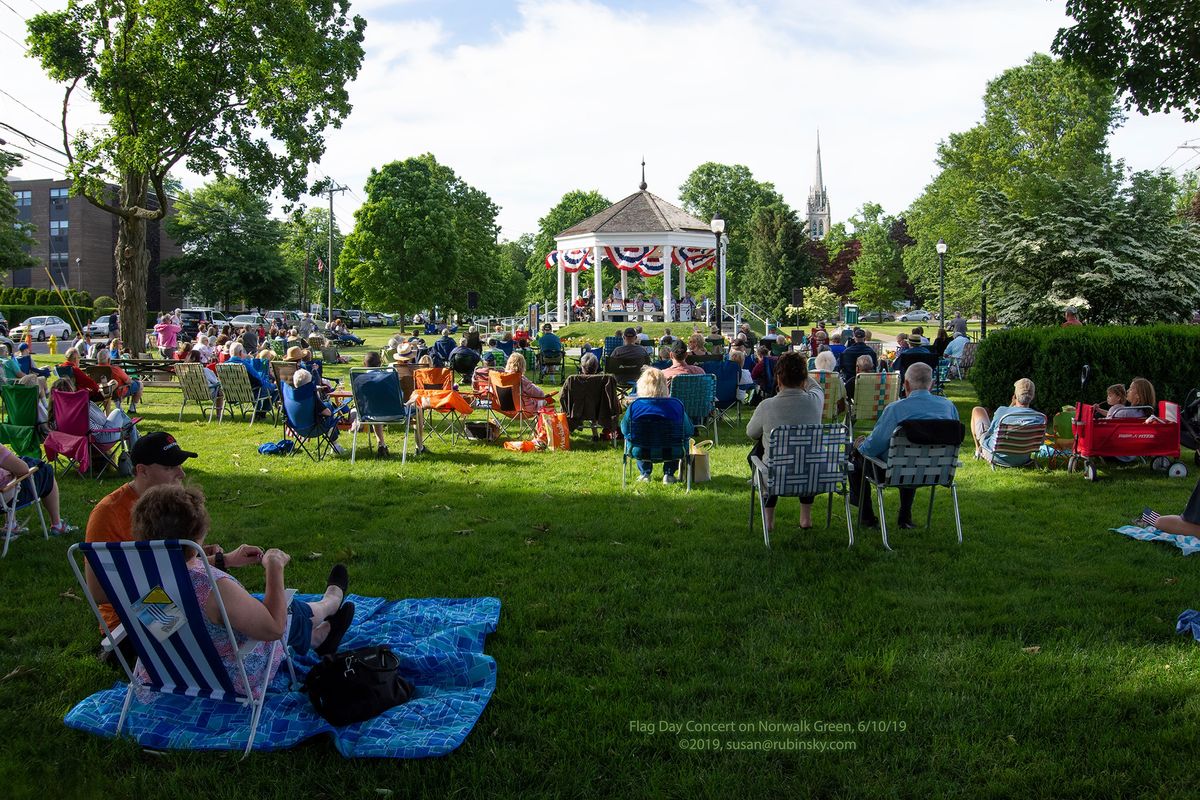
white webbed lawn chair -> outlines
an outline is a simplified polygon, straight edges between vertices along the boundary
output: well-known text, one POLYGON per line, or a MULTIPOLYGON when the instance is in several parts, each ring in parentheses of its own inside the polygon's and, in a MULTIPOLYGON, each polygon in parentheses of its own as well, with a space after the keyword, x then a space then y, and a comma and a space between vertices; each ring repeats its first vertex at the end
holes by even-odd
POLYGON ((34 476, 42 467, 34 465, 26 475, 10 480, 8 484, 0 488, 0 509, 4 514, 4 543, 0 557, 6 556, 11 541, 28 528, 17 519, 17 511, 32 505, 36 507, 44 538, 49 539, 49 533, 46 526, 40 499, 36 496, 36 492, 31 492, 32 502, 20 497, 20 487, 22 482, 29 481, 32 489, 34 476))
POLYGON ((236 652, 238 685, 246 688, 249 694, 240 694, 220 658, 205 625, 204 612, 200 606, 186 566, 190 556, 201 559, 218 605, 224 633, 232 644, 238 642, 201 546, 189 540, 157 540, 153 541, 85 543, 72 545, 67 552, 71 567, 108 640, 115 641, 116 633, 109 628, 87 583, 75 553, 82 553, 135 649, 148 680, 141 680, 118 648, 113 651, 129 678, 129 687, 115 733, 119 737, 137 689, 243 704, 251 715, 249 736, 243 758, 252 750, 277 648, 283 647, 293 685, 297 679, 284 639, 273 643, 256 691, 248 677, 243 656, 260 642, 248 639, 236 652))
POLYGON ((840 424, 810 425, 780 426, 771 431, 762 457, 752 456, 754 472, 751 484, 750 531, 753 532, 755 495, 757 490, 764 531, 764 544, 770 548, 770 533, 767 528, 766 511, 766 497, 801 497, 828 494, 827 529, 831 526, 833 496, 835 492, 843 494, 850 547, 855 542, 848 486, 848 454, 850 441, 847 427, 840 424))

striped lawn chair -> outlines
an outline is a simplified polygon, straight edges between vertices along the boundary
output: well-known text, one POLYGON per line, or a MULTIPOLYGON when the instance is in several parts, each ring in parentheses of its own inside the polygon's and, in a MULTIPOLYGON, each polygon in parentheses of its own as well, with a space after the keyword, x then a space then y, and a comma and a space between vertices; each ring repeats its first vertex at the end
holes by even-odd
POLYGON ((623 344, 623 337, 619 336, 606 336, 604 342, 602 356, 602 362, 606 371, 608 370, 607 363, 607 359, 615 349, 623 344))
POLYGON ((253 642, 238 643, 201 546, 189 540, 158 540, 154 541, 83 543, 70 546, 68 556, 71 567, 107 637, 113 636, 81 569, 77 553, 83 556, 133 644, 146 677, 142 679, 117 648, 115 654, 129 678, 128 691, 114 735, 119 735, 135 697, 135 688, 217 701, 236 702, 246 706, 251 716, 249 737, 243 757, 251 751, 278 647, 283 647, 293 685, 296 677, 283 639, 272 643, 264 672, 251 682, 242 656, 253 642), (232 645, 237 670, 235 681, 221 660, 199 604, 187 564, 190 558, 200 559, 217 602, 224 634, 232 645))
POLYGON ((857 422, 864 421, 875 422, 886 406, 898 399, 900 385, 899 374, 895 372, 875 372, 871 373, 860 373, 855 376, 854 398, 848 404, 847 418, 848 426, 852 429, 857 422))
POLYGON ((182 420, 182 414, 188 403, 193 403, 199 406, 202 415, 207 407, 208 422, 211 422, 214 407, 213 398, 210 392, 208 383, 202 372, 206 368, 203 364, 188 362, 179 362, 175 364, 174 369, 182 390, 182 401, 178 419, 182 420))
POLYGON ((683 403, 685 411, 695 427, 708 427, 710 418, 715 422, 712 426, 715 442, 719 445, 719 431, 715 421, 716 414, 715 397, 716 376, 707 373, 678 375, 670 380, 670 396, 678 399, 683 403))
POLYGON ((765 447, 763 457, 752 456, 754 472, 751 484, 750 531, 753 533, 755 494, 759 493, 759 510, 763 521, 765 546, 770 547, 770 534, 766 526, 766 501, 768 497, 798 497, 828 494, 827 529, 831 524, 833 493, 843 494, 850 547, 855 542, 848 486, 848 467, 849 429, 842 424, 820 425, 781 426, 772 430, 765 447))
POLYGON ((822 422, 830 423, 838 421, 841 416, 838 411, 838 404, 846 398, 845 386, 838 372, 814 371, 810 373, 810 377, 817 382, 824 394, 824 404, 822 410, 822 422))
POLYGON ((1032 464, 1037 466, 1037 455, 1046 439, 1046 422, 1044 416, 1039 424, 1037 421, 1006 422, 1002 418, 998 423, 994 441, 992 447, 980 446, 981 456, 991 467, 994 472, 997 467, 1022 467, 1032 464), (998 455, 1004 456, 1004 459, 996 459, 998 455))
POLYGON ((244 365, 239 363, 221 363, 216 366, 216 373, 219 379, 224 394, 226 411, 231 406, 235 407, 243 416, 243 421, 249 416, 249 427, 253 426, 258 402, 254 389, 250 382, 248 373, 244 365))
POLYGON ((889 487, 912 489, 930 486, 931 490, 926 528, 931 524, 934 497, 938 486, 949 487, 951 492, 958 542, 962 544, 962 532, 955 479, 957 467, 961 465, 958 459, 958 452, 963 436, 963 427, 960 422, 947 420, 934 421, 924 420, 909 420, 900 424, 892 435, 886 461, 865 455, 862 488, 862 496, 859 500, 859 518, 865 505, 868 483, 874 486, 879 508, 879 518, 884 546, 890 550, 887 533, 883 489, 889 487), (906 428, 911 423, 931 424, 931 422, 944 423, 947 429, 957 426, 957 443, 924 445, 911 442, 906 428))

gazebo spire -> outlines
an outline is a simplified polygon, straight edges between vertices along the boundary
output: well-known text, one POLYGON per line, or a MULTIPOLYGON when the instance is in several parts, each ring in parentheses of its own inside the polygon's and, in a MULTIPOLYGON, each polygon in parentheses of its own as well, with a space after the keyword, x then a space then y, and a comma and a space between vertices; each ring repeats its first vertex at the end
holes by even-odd
POLYGON ((648 187, 645 177, 645 165, 644 154, 641 161, 642 175, 641 182, 639 185, 639 189, 642 191, 646 191, 648 187))

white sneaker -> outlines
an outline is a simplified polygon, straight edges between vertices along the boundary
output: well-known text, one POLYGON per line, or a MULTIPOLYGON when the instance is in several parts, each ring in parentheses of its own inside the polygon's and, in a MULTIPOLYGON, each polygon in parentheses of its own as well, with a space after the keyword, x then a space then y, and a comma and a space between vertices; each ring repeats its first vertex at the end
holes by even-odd
POLYGON ((662 483, 669 485, 677 482, 677 478, 672 474, 664 474, 662 483))
POLYGON ((637 482, 649 482, 651 478, 647 475, 642 475, 640 473, 637 479, 637 482))

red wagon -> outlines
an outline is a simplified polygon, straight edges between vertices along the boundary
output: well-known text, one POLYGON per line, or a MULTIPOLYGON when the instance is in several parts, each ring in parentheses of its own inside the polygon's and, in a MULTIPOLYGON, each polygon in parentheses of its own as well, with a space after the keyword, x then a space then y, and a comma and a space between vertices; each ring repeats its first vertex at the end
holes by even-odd
POLYGON ((1072 423, 1073 443, 1072 455, 1068 464, 1069 472, 1081 467, 1087 480, 1097 480, 1097 459, 1108 457, 1131 457, 1150 460, 1152 468, 1173 477, 1187 476, 1187 466, 1179 460, 1181 450, 1179 408, 1175 403, 1163 401, 1159 403, 1158 415, 1150 418, 1106 418, 1090 404, 1078 403, 1072 423))

